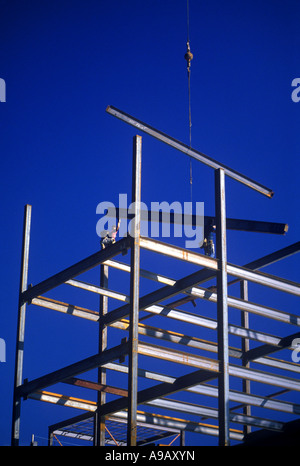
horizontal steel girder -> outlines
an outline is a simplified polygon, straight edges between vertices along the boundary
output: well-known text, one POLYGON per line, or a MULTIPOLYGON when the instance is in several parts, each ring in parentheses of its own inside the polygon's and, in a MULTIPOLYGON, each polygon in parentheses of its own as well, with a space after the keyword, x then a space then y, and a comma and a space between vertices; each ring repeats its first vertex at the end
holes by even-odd
MULTIPOLYGON (((200 326, 213 329, 217 329, 217 322, 216 320, 203 317, 183 311, 157 305, 154 305, 147 308, 147 312, 155 314, 159 314, 170 318, 200 326)), ((99 321, 99 314, 87 309, 79 308, 75 306, 52 300, 48 298, 39 297, 33 299, 32 304, 43 307, 49 308, 61 312, 95 321, 99 321)), ((241 327, 230 325, 229 332, 242 338, 250 338, 261 342, 262 343, 272 344, 276 346, 280 343, 280 338, 275 336, 241 327)), ((108 324, 112 326, 115 325, 115 322, 108 324)))
MULTIPOLYGON (((219 366, 218 361, 208 358, 200 357, 196 355, 171 349, 170 347, 166 349, 157 345, 151 345, 148 343, 139 343, 139 353, 150 357, 154 357, 172 362, 205 370, 215 372, 217 375, 219 371, 219 366)), ((230 364, 229 367, 229 375, 240 378, 250 380, 293 390, 300 391, 300 381, 289 377, 285 377, 257 370, 236 365, 230 364)))
MULTIPOLYGON (((273 234, 284 235, 288 232, 288 225, 285 223, 271 222, 241 219, 227 218, 226 221, 226 229, 231 230, 273 234)), ((188 225, 195 227, 201 224, 201 219, 194 214, 190 215, 184 213, 155 211, 141 210, 141 221, 156 222, 162 223, 167 222, 171 224, 188 225)), ((107 216, 115 217, 122 220, 125 219, 129 220, 134 218, 134 214, 133 214, 124 208, 115 207, 115 208, 107 210, 107 216)), ((213 222, 215 222, 215 217, 204 215, 204 226, 208 226, 213 222)))
MULTIPOLYGON (((195 404, 184 402, 176 400, 166 399, 163 398, 149 402, 147 404, 165 409, 169 409, 175 411, 183 412, 196 415, 203 416, 209 418, 218 419, 218 410, 214 408, 204 406, 200 406, 195 404)), ((231 422, 254 426, 260 428, 279 431, 283 430, 284 423, 263 418, 230 412, 229 416, 231 422)))
MULTIPOLYGON (((278 351, 284 348, 292 348, 291 342, 298 336, 298 333, 283 338, 240 327, 229 325, 229 333, 244 338, 248 338, 265 344, 261 354, 257 351, 248 355, 249 361, 255 359, 256 362, 264 365, 268 365, 292 371, 299 372, 300 370, 299 366, 294 364, 279 360, 262 357, 264 355, 278 351)), ((139 334, 162 339, 212 352, 217 352, 217 344, 199 339, 193 337, 154 327, 150 327, 143 324, 139 323, 138 330, 139 334)), ((217 326, 217 321, 212 319, 205 318, 195 314, 191 314, 180 310, 176 310, 155 305, 148 308, 149 312, 181 321, 192 323, 195 325, 202 326, 216 330, 217 326)), ((48 308, 65 313, 97 322, 100 316, 97 312, 52 300, 48 298, 41 297, 33 299, 32 304, 39 306, 48 308)), ((128 320, 123 320, 109 324, 113 327, 128 331, 128 320)), ((229 348, 230 356, 242 359, 242 352, 234 348, 229 348)))
MULTIPOLYGON (((218 436, 218 427, 216 426, 203 423, 199 423, 189 420, 175 418, 168 416, 144 412, 139 410, 137 413, 137 422, 143 425, 160 429, 164 429, 176 432, 183 430, 196 433, 218 436)), ((56 404, 58 403, 65 406, 74 407, 89 411, 51 426, 49 426, 49 432, 55 432, 55 430, 70 427, 78 422, 85 421, 91 418, 91 412, 95 411, 96 407, 94 402, 86 400, 78 400, 72 399, 63 395, 49 392, 37 392, 30 395, 30 398, 37 400, 56 404)), ((119 422, 127 422, 127 412, 122 410, 111 415, 108 420, 119 422)), ((237 440, 243 440, 243 433, 236 429, 230 429, 230 437, 237 440)))
MULTIPOLYGON (((243 267, 227 263, 227 271, 228 275, 232 275, 241 279, 251 281, 266 286, 299 296, 300 296, 300 285, 297 283, 265 273, 256 271, 243 267)), ((140 247, 148 250, 173 257, 209 268, 217 270, 217 260, 213 259, 205 264, 204 263, 200 256, 205 257, 198 253, 193 253, 185 249, 148 238, 141 237, 140 242, 140 247)))
MULTIPOLYGON (((266 395, 266 397, 254 394, 248 394, 241 392, 230 390, 229 395, 229 399, 234 402, 252 405, 258 407, 275 410, 297 415, 300 414, 300 405, 295 403, 279 400, 275 400, 266 395)), ((175 377, 139 368, 138 373, 139 377, 155 380, 161 382, 165 381, 172 384, 175 379, 175 377)), ((186 391, 197 394, 210 396, 216 398, 218 397, 218 388, 211 385, 206 384, 203 384, 188 388, 187 387, 186 391)), ((117 363, 109 363, 104 366, 109 370, 118 371, 118 372, 127 373, 128 369, 125 365, 117 363)))
POLYGON ((85 272, 109 259, 110 259, 119 254, 130 247, 131 243, 131 239, 129 236, 118 241, 109 247, 110 248, 103 249, 97 252, 68 268, 56 274, 36 285, 26 290, 22 295, 22 301, 26 302, 30 301, 37 296, 43 294, 73 278, 80 274, 85 272))
POLYGON ((144 132, 176 149, 214 169, 223 169, 226 175, 247 186, 270 198, 274 193, 272 189, 268 188, 244 175, 232 169, 208 156, 203 153, 191 148, 187 145, 175 139, 139 120, 112 106, 108 106, 106 111, 110 114, 144 132))
MULTIPOLYGON (((140 244, 142 248, 161 254, 167 255, 171 257, 190 262, 194 264, 200 265, 209 269, 218 270, 217 260, 210 258, 199 253, 192 252, 182 248, 155 240, 149 238, 141 237, 140 244)), ((268 274, 256 271, 246 267, 238 266, 228 263, 227 268, 228 275, 236 276, 243 280, 247 280, 262 284, 263 285, 278 289, 291 294, 300 295, 300 284, 268 274)), ((202 281, 207 280, 213 277, 207 270, 207 277, 204 278, 204 270, 202 281)))
MULTIPOLYGON (((158 399, 145 403, 150 406, 154 406, 174 411, 177 411, 217 419, 218 417, 218 412, 216 409, 175 400, 162 399, 158 399)), ((58 404, 63 406, 86 410, 91 412, 95 412, 96 408, 95 402, 87 400, 83 400, 73 397, 45 391, 39 391, 30 395, 30 398, 35 400, 58 404)), ((230 418, 231 422, 250 425, 271 430, 282 431, 284 423, 254 416, 246 416, 242 414, 234 413, 230 413, 230 418)), ((115 412, 114 417, 118 418, 118 412, 115 412)))
MULTIPOLYGON (((153 387, 147 388, 138 392, 137 396, 137 400, 138 404, 143 404, 147 403, 152 400, 168 394, 174 393, 180 391, 196 384, 208 381, 214 378, 214 374, 209 371, 201 369, 183 376, 178 377, 175 381, 171 384, 164 382, 153 387)), ((101 415, 107 415, 126 408, 128 402, 126 397, 108 402, 101 407, 101 415)))
POLYGON ((127 354, 129 349, 128 342, 127 342, 113 348, 105 350, 101 354, 97 354, 70 365, 25 383, 17 388, 18 396, 25 397, 34 392, 63 381, 82 373, 93 369, 127 354))

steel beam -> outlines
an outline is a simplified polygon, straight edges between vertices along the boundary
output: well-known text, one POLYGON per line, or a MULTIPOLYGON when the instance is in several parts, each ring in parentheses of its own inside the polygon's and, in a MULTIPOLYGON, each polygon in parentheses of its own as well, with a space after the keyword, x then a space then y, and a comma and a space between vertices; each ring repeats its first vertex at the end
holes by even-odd
MULTIPOLYGON (((187 262, 210 269, 216 271, 218 267, 218 261, 215 259, 204 255, 200 253, 189 250, 173 245, 171 245, 161 241, 155 240, 151 238, 141 237, 140 246, 144 249, 168 256, 187 262)), ((207 271, 207 276, 211 276, 211 272, 207 271)))
POLYGON ((78 377, 72 377, 72 378, 65 380, 63 383, 89 389, 94 390, 101 392, 113 394, 119 396, 128 396, 128 391, 124 389, 122 389, 112 386, 95 382, 77 378, 78 377))
POLYGON ((208 156, 203 153, 191 148, 187 145, 175 139, 139 120, 112 106, 108 106, 106 110, 108 113, 161 141, 174 148, 214 169, 223 169, 226 175, 247 186, 270 198, 274 193, 272 189, 268 188, 244 175, 232 169, 208 156))
POLYGON ((42 296, 37 297, 32 299, 31 304, 42 307, 54 310, 63 313, 90 320, 97 322, 99 321, 99 313, 95 311, 70 304, 69 304, 56 300, 42 296))
MULTIPOLYGON (((279 310, 240 299, 228 296, 228 305, 233 308, 241 310, 245 312, 250 312, 283 322, 298 326, 300 325, 300 318, 298 315, 284 312, 279 310)), ((278 260, 298 252, 300 248, 300 242, 281 250, 245 265, 244 268, 253 269, 254 270, 258 267, 262 267, 270 264, 278 260)), ((183 293, 190 295, 190 298, 184 298, 178 301, 173 302, 167 306, 171 308, 197 298, 206 299, 213 302, 217 302, 217 295, 213 290, 193 286, 191 289, 183 290, 183 293)), ((170 286, 175 286, 176 280, 141 269, 141 276, 166 284, 170 286)), ((128 301, 128 297, 123 294, 119 294, 110 290, 103 291, 97 290, 99 293, 103 292, 108 294, 108 296, 124 301, 128 301)), ((108 265, 115 267, 128 272, 130 271, 130 266, 114 261, 108 261, 108 265)), ((199 282, 202 283, 215 276, 208 271, 201 271, 202 280, 199 282)), ((228 285, 240 282, 241 278, 229 282, 228 285)))
POLYGON ((217 330, 218 340, 218 354, 219 366, 218 387, 219 393, 218 398, 219 442, 219 446, 227 446, 230 444, 229 429, 230 420, 229 411, 229 361, 228 338, 228 313, 227 290, 227 254, 226 231, 226 212, 225 189, 225 175, 224 170, 219 169, 215 171, 215 203, 216 225, 216 256, 219 262, 219 267, 217 273, 217 314, 218 326, 217 330))
MULTIPOLYGON (((251 281, 295 295, 300 296, 300 287, 299 283, 291 281, 269 274, 252 270, 246 267, 243 267, 227 263, 227 271, 228 275, 232 275, 238 277, 239 279, 251 281)), ((193 252, 171 245, 173 246, 148 238, 141 238, 140 246, 143 248, 154 251, 168 256, 186 261, 211 269, 218 270, 217 260, 198 253, 193 252)), ((206 270, 207 277, 206 280, 214 277, 216 275, 206 270)))
MULTIPOLYGON (((300 251, 300 241, 293 244, 265 256, 264 256, 245 265, 244 266, 245 268, 253 270, 257 270, 272 264, 280 260, 288 257, 300 251)), ((172 303, 172 306, 181 305, 187 303, 195 298, 188 297, 180 300, 181 301, 176 301, 172 303)), ((235 279, 228 282, 228 286, 232 285, 241 281, 241 279, 235 279)), ((207 277, 206 281, 214 278, 216 274, 212 271, 207 277)))
POLYGON ((279 290, 293 295, 300 296, 300 287, 299 283, 284 279, 273 275, 251 270, 247 268, 234 265, 230 264, 227 264, 227 274, 235 276, 241 279, 246 280, 265 286, 279 290))
MULTIPOLYGON (((253 270, 257 270, 270 265, 278 261, 291 256, 299 252, 300 250, 300 241, 288 246, 255 260, 245 265, 244 267, 253 270)), ((230 281, 229 285, 233 283, 230 281)))
MULTIPOLYGON (((249 368, 250 366, 249 360, 245 359, 245 354, 250 348, 250 344, 249 339, 242 338, 241 342, 242 354, 243 354, 242 361, 243 366, 249 368)), ((248 301, 248 281, 240 281, 240 296, 244 301, 248 301)), ((241 311, 241 326, 249 330, 249 314, 246 310, 245 312, 241 311)), ((244 379, 242 380, 243 393, 250 394, 251 392, 250 380, 244 379)), ((251 409, 250 405, 245 405, 243 408, 244 415, 249 416, 251 415, 251 409)), ((250 425, 244 425, 244 435, 250 434, 251 430, 250 425)))
MULTIPOLYGON (((238 391, 230 390, 229 395, 231 401, 243 404, 247 404, 262 408, 270 409, 296 415, 300 413, 300 405, 298 404, 285 401, 272 399, 268 396, 263 396, 251 394, 246 394, 238 391)), ((203 384, 185 389, 189 392, 216 398, 218 397, 218 388, 207 384, 203 384)), ((167 382, 171 384, 175 381, 175 377, 170 376, 155 372, 139 368, 139 376, 152 380, 163 382, 167 382)), ((128 372, 128 367, 117 363, 107 363, 106 368, 111 370, 126 373, 128 372)))
MULTIPOLYGON (((219 372, 219 362, 213 359, 200 356, 168 348, 166 349, 157 345, 146 343, 139 343, 139 353, 149 357, 153 357, 164 360, 209 371, 214 372, 216 377, 219 372)), ((242 378, 247 378, 250 380, 293 390, 300 391, 300 381, 292 378, 278 375, 263 371, 255 370, 251 368, 247 368, 237 365, 229 364, 229 375, 235 377, 242 378)))
MULTIPOLYGON (((171 384, 164 382, 153 387, 142 390, 138 392, 137 401, 138 404, 145 404, 154 399, 173 393, 177 392, 199 383, 204 382, 211 380, 214 376, 210 371, 204 370, 198 370, 194 372, 180 377, 179 377, 171 384)), ((107 403, 103 407, 103 414, 108 415, 116 412, 123 409, 127 407, 127 399, 124 397, 107 403)))
MULTIPOLYGON (((65 282, 65 284, 88 291, 101 295, 126 302, 130 303, 130 297, 116 291, 109 290, 108 287, 105 287, 93 285, 82 281, 72 279, 65 282)), ((130 265, 129 267, 128 265, 129 269, 130 271, 130 265)))
MULTIPOLYGON (((168 409, 174 411, 183 412, 200 416, 201 417, 217 419, 218 417, 218 410, 214 408, 193 404, 188 402, 184 402, 176 400, 166 399, 163 398, 151 401, 147 404, 151 406, 155 406, 164 409, 168 409)), ((284 424, 283 422, 273 420, 250 415, 238 414, 230 412, 230 418, 231 422, 238 423, 245 425, 251 425, 260 428, 268 429, 269 430, 282 431, 284 424)))
MULTIPOLYGON (((243 267, 253 270, 257 270, 270 265, 278 261, 291 256, 299 252, 300 250, 300 242, 296 242, 286 247, 250 262, 244 265, 243 267)), ((141 269, 141 275, 146 278, 167 284, 174 285, 175 280, 169 278, 143 269, 141 269)), ((107 260, 105 263, 110 266, 130 273, 130 266, 124 263, 114 260, 107 260)), ((231 281, 227 285, 231 285, 235 283, 240 282, 240 279, 231 281)), ((209 279, 215 278, 215 272, 211 272, 209 279)))
POLYGON ((129 356, 128 365, 129 369, 128 378, 128 413, 127 436, 127 446, 137 446, 137 407, 138 367, 138 332, 139 310, 140 253, 140 228, 141 220, 140 216, 141 200, 141 169, 142 147, 142 138, 136 135, 133 140, 132 184, 132 205, 134 205, 134 217, 131 234, 132 238, 131 251, 130 295, 129 314, 130 318, 129 327, 129 356))
POLYGON ((12 431, 11 442, 12 446, 19 446, 20 428, 21 399, 17 392, 18 388, 22 383, 23 379, 23 369, 24 347, 25 329, 26 307, 26 303, 22 302, 22 294, 27 288, 29 256, 30 237, 31 219, 31 213, 32 209, 30 205, 26 205, 24 209, 23 230, 23 237, 22 250, 19 295, 17 335, 16 342, 15 367, 13 404, 12 421, 12 431))
MULTIPOLYGON (((228 218, 226 220, 226 229, 231 230, 272 234, 285 235, 288 230, 288 224, 284 223, 269 222, 263 221, 228 218)), ((141 210, 141 221, 165 223, 166 222, 171 224, 188 225, 195 227, 200 226, 202 219, 194 214, 190 214, 174 212, 164 212, 161 210, 157 211, 141 210)), ((127 208, 116 207, 111 211, 108 209, 106 216, 115 216, 126 221, 134 218, 134 214, 129 212, 127 208)), ((215 222, 215 217, 205 215, 204 220, 204 226, 208 226, 213 222, 215 222)))
MULTIPOLYGON (((202 423, 197 423, 193 421, 181 419, 175 419, 169 416, 153 414, 142 411, 138 411, 137 415, 138 423, 147 427, 155 427, 155 429, 161 429, 168 430, 177 434, 180 430, 185 431, 216 436, 218 435, 218 429, 216 426, 202 423)), ((56 424, 49 427, 49 432, 55 432, 57 430, 65 428, 82 421, 86 421, 91 418, 91 413, 87 412, 56 424)), ((109 417, 110 420, 118 422, 127 422, 127 411, 120 411, 109 417)), ((238 440, 242 440, 243 436, 242 432, 232 428, 231 433, 231 438, 238 440)))
POLYGON ((87 271, 109 259, 114 257, 130 247, 130 238, 126 237, 113 244, 108 248, 99 251, 77 263, 28 289, 22 293, 22 302, 27 302, 38 296, 43 294, 73 278, 87 271))
MULTIPOLYGON (((182 335, 176 332, 147 326, 143 324, 139 323, 138 330, 139 334, 162 339, 208 351, 217 352, 217 344, 186 335, 182 335)), ((276 352, 282 349, 284 341, 290 340, 291 341, 299 335, 297 333, 283 338, 255 331, 250 328, 238 327, 229 324, 228 329, 229 333, 240 337, 244 339, 250 339, 267 344, 263 346, 265 354, 276 352)), ((149 312, 178 320, 213 329, 217 329, 217 321, 211 319, 207 319, 197 315, 156 305, 146 308, 149 312)), ((32 303, 58 311, 94 321, 99 321, 99 313, 56 301, 54 302, 48 298, 41 298, 39 299, 34 299, 32 303)), ((295 372, 300 370, 297 365, 279 360, 262 357, 257 353, 252 353, 256 363, 267 365, 295 372)), ((128 330, 129 326, 128 321, 124 319, 118 322, 112 323, 111 326, 123 330, 128 330)), ((229 355, 238 358, 242 358, 242 352, 234 348, 229 348, 229 355)))
MULTIPOLYGON (((153 304, 169 298, 193 286, 202 281, 203 277, 206 276, 206 270, 201 270, 194 273, 176 281, 176 283, 172 286, 168 286, 163 287, 140 298, 139 307, 140 310, 148 310, 153 304)), ((112 323, 125 317, 129 314, 129 305, 125 305, 108 313, 104 320, 106 325, 110 325, 112 323)), ((142 238, 141 237, 140 246, 142 242, 142 238)))
POLYGON ((292 344, 295 339, 299 339, 300 337, 300 332, 297 332, 297 333, 281 338, 279 342, 277 347, 267 344, 247 350, 244 355, 245 361, 256 360, 256 359, 261 357, 283 349, 292 347, 292 344))
MULTIPOLYGON (((168 416, 149 413, 138 411, 138 420, 145 422, 152 423, 156 425, 164 426, 166 429, 173 428, 196 433, 210 435, 214 436, 218 436, 218 427, 210 424, 198 423, 188 420, 179 419, 168 416)), ((243 440, 243 435, 242 431, 235 429, 231 429, 230 434, 230 438, 237 440, 243 440)), ((113 419, 116 415, 119 420, 122 416, 125 420, 128 414, 124 411, 119 411, 109 418, 113 419)))
MULTIPOLYGON (((217 321, 213 319, 208 318, 177 309, 172 309, 172 308, 159 305, 153 305, 146 308, 146 311, 154 315, 159 315, 180 321, 189 323, 194 325, 201 326, 215 330, 217 329, 217 321)), ((99 314, 93 311, 50 299, 50 298, 39 297, 33 299, 32 304, 48 308, 60 312, 91 320, 97 322, 99 319, 99 314)), ((234 325, 229 325, 228 330, 230 334, 237 336, 254 340, 272 346, 276 352, 279 348, 283 338, 251 329, 247 329, 234 325)), ((126 324, 122 321, 115 323, 110 323, 111 326, 122 328, 127 328, 128 324, 126 324)), ((211 294, 211 298, 216 302, 216 294, 211 294)), ((229 304, 234 307, 231 301, 231 298, 228 299, 229 304)), ((253 307, 243 309, 249 309, 253 311, 253 307)), ((293 323, 292 319, 289 323, 293 323)))
POLYGON ((84 372, 91 370, 107 363, 128 353, 128 343, 124 343, 115 347, 108 349, 101 354, 97 354, 70 365, 33 380, 25 383, 17 388, 17 395, 20 397, 25 397, 34 392, 63 381, 84 372))
MULTIPOLYGON (((94 446, 105 446, 105 418, 101 416, 101 409, 102 405, 106 403, 106 396, 105 391, 97 392, 97 409, 95 413, 94 422, 94 446)), ((103 316, 107 314, 108 310, 108 298, 104 295, 100 295, 99 306, 99 345, 98 343, 99 354, 102 354, 107 348, 107 327, 104 326, 103 321, 103 316)), ((108 288, 108 266, 101 264, 100 267, 100 287, 103 288, 103 287, 108 288)), ((98 384, 106 385, 106 369, 100 366, 98 369, 98 384)))

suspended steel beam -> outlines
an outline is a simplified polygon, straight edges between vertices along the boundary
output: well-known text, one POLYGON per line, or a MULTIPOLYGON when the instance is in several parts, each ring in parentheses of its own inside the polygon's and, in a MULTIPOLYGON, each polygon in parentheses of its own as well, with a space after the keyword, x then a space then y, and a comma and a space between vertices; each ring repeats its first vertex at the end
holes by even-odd
MULTIPOLYGON (((230 230, 264 233, 281 235, 285 235, 288 230, 288 225, 285 223, 281 223, 241 219, 227 218, 226 221, 226 228, 230 230)), ((157 221, 160 223, 169 222, 170 224, 189 225, 195 227, 201 224, 201 219, 194 214, 192 215, 170 211, 170 212, 155 211, 141 210, 141 221, 155 222, 157 221)), ((126 219, 130 220, 134 218, 134 214, 129 212, 128 209, 116 207, 107 211, 107 216, 116 216, 116 218, 126 219)), ((204 215, 204 226, 210 225, 211 222, 215 222, 215 217, 204 215)))
POLYGON ((208 156, 203 153, 191 148, 187 145, 173 138, 141 121, 118 109, 112 106, 108 106, 106 110, 108 113, 133 126, 157 139, 195 159, 214 169, 224 169, 225 174, 235 180, 253 189, 270 198, 272 197, 274 193, 272 189, 268 188, 244 175, 232 169, 208 156))

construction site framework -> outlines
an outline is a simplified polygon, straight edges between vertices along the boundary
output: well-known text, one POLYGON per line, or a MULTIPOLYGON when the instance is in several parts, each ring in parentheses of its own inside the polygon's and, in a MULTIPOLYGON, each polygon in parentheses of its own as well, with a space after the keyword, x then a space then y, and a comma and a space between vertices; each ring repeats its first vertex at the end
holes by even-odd
MULTIPOLYGON (((281 360, 268 356, 283 349, 295 350, 295 342, 300 336, 298 330, 282 337, 250 328, 249 317, 251 313, 299 328, 300 316, 249 301, 248 281, 300 297, 300 285, 292 281, 259 271, 259 269, 299 252, 300 241, 242 266, 227 263, 226 229, 231 229, 272 233, 282 235, 287 231, 287 224, 231 219, 226 218, 225 177, 229 176, 268 197, 272 197, 273 191, 124 113, 112 107, 107 107, 108 112, 180 151, 210 166, 215 170, 215 217, 205 217, 205 225, 214 218, 216 225, 216 258, 141 235, 141 184, 142 138, 139 134, 133 138, 132 191, 134 232, 32 287, 28 287, 28 275, 31 211, 31 205, 25 205, 17 335, 12 426, 12 445, 19 445, 22 400, 29 398, 77 408, 86 412, 75 419, 74 423, 92 418, 94 434, 85 436, 97 446, 107 445, 107 421, 126 422, 127 438, 122 444, 130 446, 140 445, 173 434, 181 435, 181 444, 184 444, 184 432, 189 431, 216 436, 220 446, 229 446, 232 439, 241 443, 251 436, 251 428, 279 433, 285 431, 286 423, 272 418, 252 416, 251 407, 258 407, 291 416, 292 421, 300 414, 300 404, 295 401, 285 401, 278 398, 280 394, 288 392, 297 398, 300 388, 300 366, 291 359, 281 360), (93 321, 99 325, 99 351, 94 355, 35 379, 23 381, 23 367, 26 308, 28 304, 50 309, 93 321), (197 271, 177 280, 140 267, 140 255, 142 250, 176 259, 179 268, 182 261, 197 266, 197 271), (43 296, 47 292, 65 283, 100 295, 99 312, 62 302, 43 296), (162 315, 179 322, 188 322, 192 329, 198 326, 214 330, 217 336, 213 342, 165 329, 157 328, 142 323, 141 312, 146 312, 147 316, 162 315), (178 376, 147 371, 139 365, 139 355, 166 360, 190 368, 190 373, 178 376), (97 390, 97 402, 79 399, 66 395, 49 392, 44 389, 61 382, 97 390), (217 304, 217 320, 179 309, 180 304, 200 298, 217 304), (109 268, 116 268, 130 274, 130 295, 108 288, 109 268), (199 394, 219 400, 217 408, 166 398, 169 395, 187 391, 190 395, 199 394), (107 385, 107 373, 111 370, 126 373, 128 382, 126 388, 107 385), (78 275, 98 266, 102 272, 99 286, 77 280, 78 275), (108 327, 113 327, 128 331, 128 337, 115 346, 108 348, 108 327), (164 285, 145 295, 140 297, 140 280, 141 276, 164 285), (186 352, 143 341, 143 336, 187 346, 186 352), (252 381, 275 387, 277 391, 264 396, 252 392, 252 381), (139 442, 138 427, 142 425, 158 427, 164 432, 147 436, 139 442), (169 410, 177 416, 166 416, 138 411, 141 405, 169 410), (78 378, 79 374, 85 373, 93 369, 98 369, 98 383, 78 378), (228 308, 240 309, 241 325, 230 323, 228 308), (159 382, 150 387, 138 391, 138 377, 144 377, 159 382), (178 411, 195 415, 206 422, 177 419, 178 411), (240 298, 228 295, 229 285, 240 282, 240 298), (189 347, 213 353, 218 358, 208 358, 188 351, 189 347), (230 377, 239 378, 242 382, 242 391, 231 390, 230 377), (229 335, 240 336, 241 348, 234 348, 229 345, 229 335), (112 311, 108 311, 108 299, 126 302, 112 311), (130 265, 114 259, 130 251, 130 265), (200 285, 216 277, 216 286, 205 289, 200 285), (185 294, 171 306, 162 304, 167 299, 185 294), (267 371, 251 367, 252 362, 263 365, 267 371), (108 393, 119 396, 109 401, 106 397, 108 393), (242 425, 241 429, 233 428, 232 424, 242 425), (121 363, 127 356, 128 364, 121 363), (230 362, 231 358, 235 358, 237 364, 230 362), (229 275, 235 278, 228 282, 229 275), (211 419, 218 422, 210 424, 211 419)), ((53 438, 53 433, 62 434, 63 425, 70 426, 73 420, 49 427, 49 438, 53 438)))

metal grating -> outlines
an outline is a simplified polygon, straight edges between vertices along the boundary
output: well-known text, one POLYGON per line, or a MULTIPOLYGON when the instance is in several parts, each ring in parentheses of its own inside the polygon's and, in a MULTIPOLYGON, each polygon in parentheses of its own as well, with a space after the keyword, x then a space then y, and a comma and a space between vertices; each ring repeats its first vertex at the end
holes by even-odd
MULTIPOLYGON (((93 442, 94 438, 94 417, 92 416, 87 419, 78 421, 66 426, 56 428, 51 432, 56 436, 61 436, 93 442)), ((137 445, 144 445, 172 436, 180 434, 180 430, 177 431, 173 429, 169 430, 158 427, 152 427, 145 423, 137 422, 137 445)), ((126 420, 122 420, 108 419, 106 422, 106 426, 105 441, 106 445, 110 445, 127 446, 127 424, 126 420)), ((50 431, 52 430, 50 426, 50 431)))

